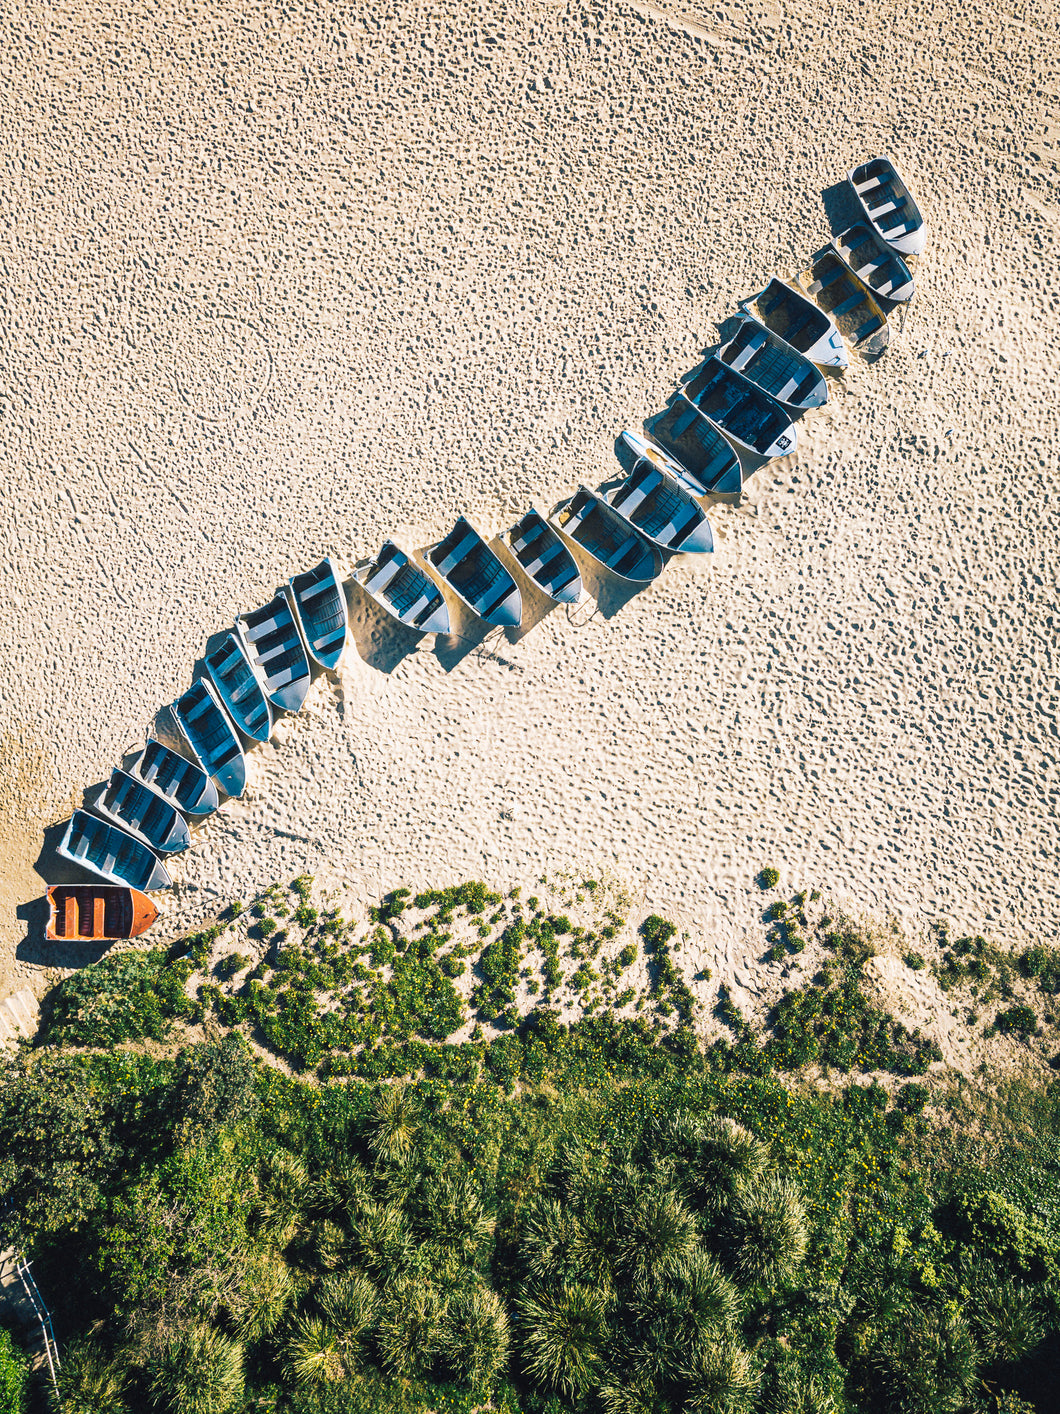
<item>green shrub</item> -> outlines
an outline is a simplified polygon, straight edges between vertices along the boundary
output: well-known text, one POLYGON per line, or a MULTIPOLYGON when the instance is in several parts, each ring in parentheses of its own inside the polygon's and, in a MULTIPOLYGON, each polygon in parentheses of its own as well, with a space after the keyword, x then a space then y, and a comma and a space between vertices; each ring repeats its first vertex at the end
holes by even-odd
POLYGON ((1017 1004, 997 1014, 995 1025, 1003 1033, 1016 1035, 1025 1038, 1037 1032, 1038 1022, 1036 1014, 1032 1008, 1024 1004, 1017 1004))
POLYGON ((170 1033, 174 1019, 188 1015, 192 1007, 184 989, 191 967, 187 961, 168 962, 162 949, 134 950, 120 953, 82 969, 60 983, 53 995, 52 1006, 42 1028, 42 1038, 48 1043, 104 1047, 147 1038, 162 1042, 170 1033))
POLYGON ((28 1404, 28 1389, 31 1367, 27 1357, 13 1342, 9 1331, 0 1326, 0 1414, 22 1414, 28 1404))
POLYGON ((770 921, 777 921, 784 918, 788 912, 788 903, 778 900, 771 904, 766 912, 766 919, 770 921))
POLYGON ((906 966, 913 970, 922 970, 926 965, 926 960, 919 952, 911 951, 907 951, 903 956, 903 960, 906 966))
POLYGON ((772 867, 765 867, 760 872, 757 878, 758 885, 763 891, 767 891, 776 887, 779 882, 780 876, 778 870, 772 867))

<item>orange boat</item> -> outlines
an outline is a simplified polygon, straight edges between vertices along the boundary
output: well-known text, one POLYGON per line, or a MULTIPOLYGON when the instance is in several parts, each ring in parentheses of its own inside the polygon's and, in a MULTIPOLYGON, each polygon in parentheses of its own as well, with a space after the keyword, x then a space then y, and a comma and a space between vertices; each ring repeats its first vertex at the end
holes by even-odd
POLYGON ((158 918, 158 909, 144 894, 133 888, 110 885, 57 885, 48 887, 49 919, 46 932, 47 939, 58 941, 101 941, 133 938, 145 932, 158 918))

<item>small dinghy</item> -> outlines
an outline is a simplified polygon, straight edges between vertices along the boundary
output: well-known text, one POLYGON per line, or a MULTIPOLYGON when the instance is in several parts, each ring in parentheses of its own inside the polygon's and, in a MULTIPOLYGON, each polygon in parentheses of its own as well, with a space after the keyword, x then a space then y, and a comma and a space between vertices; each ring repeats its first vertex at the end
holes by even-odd
POLYGON ((46 929, 46 939, 56 941, 105 941, 134 938, 145 932, 157 920, 159 911, 152 901, 137 889, 112 885, 56 885, 47 888, 49 917, 46 929))
POLYGON ((444 539, 424 552, 427 561, 467 607, 487 622, 503 627, 517 627, 521 621, 522 609, 520 594, 513 578, 484 540, 465 517, 461 516, 444 539))
POLYGON ((680 474, 671 474, 670 467, 674 465, 668 457, 655 455, 642 436, 626 431, 621 439, 625 447, 634 454, 635 459, 626 481, 606 494, 604 498, 610 507, 651 543, 669 553, 710 553, 714 548, 711 524, 702 508, 690 493, 680 474))
POLYGON ((741 301, 739 307, 749 317, 777 336, 782 341, 820 366, 844 369, 848 366, 849 358, 841 336, 834 323, 825 312, 798 290, 774 277, 763 291, 750 299, 741 301))
POLYGON ((597 494, 581 486, 576 494, 550 517, 550 522, 613 574, 632 583, 643 584, 650 583, 662 573, 663 562, 659 551, 624 520, 597 494))
POLYGON ((849 270, 876 295, 898 302, 908 301, 915 291, 915 281, 909 268, 899 254, 881 238, 874 228, 866 222, 859 222, 832 238, 831 246, 849 270))
POLYGON ((218 808, 219 800, 216 788, 208 775, 201 767, 155 739, 149 738, 145 749, 132 765, 131 772, 152 787, 188 816, 199 817, 208 815, 218 808))
POLYGON ((229 632, 217 649, 205 655, 204 660, 207 672, 220 698, 236 726, 251 740, 263 742, 270 738, 274 723, 271 705, 259 680, 248 661, 244 647, 234 632, 229 632))
POLYGON ((236 629, 250 662, 263 679, 267 696, 274 706, 293 713, 301 709, 311 684, 311 671, 307 653, 287 595, 283 590, 263 608, 239 615, 236 620, 236 629))
POLYGON ((869 289, 842 261, 834 248, 830 245, 816 252, 809 266, 795 277, 799 287, 825 310, 851 346, 864 357, 872 357, 882 352, 889 340, 889 326, 884 312, 869 289))
POLYGON ((824 405, 828 398, 827 381, 813 362, 801 354, 760 323, 743 315, 733 338, 720 349, 718 357, 724 364, 753 382, 783 405, 802 411, 824 405))
POLYGON ((172 711, 179 728, 193 754, 221 790, 231 797, 240 797, 245 789, 246 779, 245 757, 232 725, 211 683, 200 678, 173 704, 172 711))
POLYGON ((387 613, 409 628, 421 633, 449 634, 450 628, 449 612, 443 594, 433 580, 394 541, 387 539, 376 557, 357 566, 353 575, 355 582, 387 613))
POLYGON ((524 572, 543 593, 556 602, 577 606, 586 596, 576 562, 559 536, 536 509, 532 508, 507 532, 504 542, 524 572))
POLYGON ((885 157, 877 157, 852 169, 848 175, 848 181, 869 222, 885 243, 902 254, 917 256, 925 249, 927 232, 926 223, 916 203, 892 161, 885 157))
POLYGON ((683 388, 684 395, 732 441, 749 452, 768 459, 793 453, 797 444, 797 434, 793 422, 782 406, 755 384, 729 368, 716 357, 711 357, 683 388))
POLYGON ((348 614, 345 594, 338 569, 330 557, 326 557, 313 569, 291 578, 289 582, 305 644, 313 660, 325 670, 335 671, 345 646, 348 627, 348 614))
POLYGON ((644 438, 683 470, 681 478, 696 497, 710 495, 731 500, 740 496, 743 482, 743 467, 732 445, 679 389, 665 410, 650 421, 650 437, 644 438))
POLYGON ((120 884, 144 891, 171 887, 172 881, 166 869, 147 846, 134 836, 81 809, 74 811, 56 853, 62 858, 97 875, 107 883, 120 884))
POLYGON ((170 802, 142 781, 120 769, 115 769, 109 781, 88 804, 90 808, 141 840, 159 854, 177 853, 189 847, 191 839, 187 822, 170 802))

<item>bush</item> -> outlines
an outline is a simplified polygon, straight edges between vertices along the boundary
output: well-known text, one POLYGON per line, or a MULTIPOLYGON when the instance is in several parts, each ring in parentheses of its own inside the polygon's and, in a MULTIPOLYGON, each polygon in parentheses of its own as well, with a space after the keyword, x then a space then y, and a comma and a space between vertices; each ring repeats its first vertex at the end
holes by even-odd
POLYGON ((1018 1004, 997 1014, 995 1025, 1003 1033, 1016 1035, 1025 1038, 1037 1032, 1038 1022, 1036 1014, 1032 1008, 1024 1004, 1018 1004))
POLYGON ((192 969, 186 961, 168 962, 162 949, 127 951, 86 967, 60 983, 53 995, 51 1010, 44 1024, 42 1038, 46 1043, 104 1047, 147 1038, 159 1041, 167 1039, 174 1019, 189 1014, 192 1005, 183 988, 192 969))
POLYGON ((757 877, 758 886, 764 891, 768 891, 776 887, 779 882, 780 876, 778 870, 772 867, 764 867, 757 877))
POLYGON ((27 1405, 30 1373, 30 1362, 23 1352, 15 1346, 8 1330, 0 1327, 0 1414, 22 1414, 27 1405))
POLYGON ((174 1414, 225 1414, 242 1402, 243 1388, 242 1347, 215 1328, 197 1325, 174 1337, 161 1357, 151 1365, 150 1386, 155 1406, 174 1414))

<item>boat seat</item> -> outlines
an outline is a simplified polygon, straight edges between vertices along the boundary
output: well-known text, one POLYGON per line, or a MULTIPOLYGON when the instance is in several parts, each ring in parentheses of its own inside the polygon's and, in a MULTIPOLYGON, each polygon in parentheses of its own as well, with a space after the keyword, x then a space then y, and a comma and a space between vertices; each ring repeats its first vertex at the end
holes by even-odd
POLYGON ((72 890, 67 895, 64 902, 63 925, 63 932, 67 937, 77 937, 80 932, 78 899, 72 890))
POLYGON ((402 617, 409 624, 415 625, 418 619, 431 602, 431 596, 427 594, 423 594, 402 617))
POLYGON ((446 555, 445 559, 437 565, 439 573, 444 576, 448 575, 459 562, 463 559, 479 540, 476 534, 468 533, 456 548, 446 555))
POLYGON ((864 296, 860 291, 856 291, 832 309, 833 318, 839 318, 844 316, 864 302, 864 296))
POLYGON ((105 911, 106 903, 105 898, 98 896, 93 899, 93 923, 92 928, 93 936, 101 939, 106 930, 105 925, 105 911))
POLYGON ((542 528, 539 523, 535 523, 532 529, 526 530, 517 538, 512 539, 512 549, 517 554, 527 549, 542 533, 542 528))
POLYGON ((557 543, 552 543, 536 558, 524 567, 527 574, 532 578, 537 578, 541 570, 563 553, 563 547, 557 543))
POLYGON ((899 203, 891 198, 879 205, 872 206, 872 215, 877 220, 881 217, 891 212, 899 209, 899 203))
POLYGON ((400 571, 402 564, 393 558, 385 564, 377 568, 373 574, 365 580, 364 587, 369 593, 374 595, 382 592, 391 582, 400 571))
POLYGON ((278 616, 273 616, 272 618, 253 624, 244 619, 244 626, 251 641, 257 643, 262 639, 275 633, 281 631, 286 620, 278 616))
POLYGON ((743 347, 731 358, 726 360, 729 366, 736 371, 743 371, 766 344, 766 338, 764 332, 756 329, 757 339, 753 335, 748 337, 743 347))
POLYGON ((622 560, 626 557, 631 550, 635 551, 639 551, 640 547, 640 543, 635 535, 630 535, 615 551, 607 561, 608 566, 613 568, 622 560))
POLYGON ((584 522, 597 508, 596 503, 586 496, 582 506, 571 515, 564 528, 569 534, 584 522))
POLYGON ((853 183, 854 189, 859 195, 863 196, 886 184, 890 180, 890 176, 878 176, 870 177, 867 181, 860 183, 853 183))

